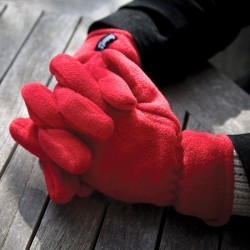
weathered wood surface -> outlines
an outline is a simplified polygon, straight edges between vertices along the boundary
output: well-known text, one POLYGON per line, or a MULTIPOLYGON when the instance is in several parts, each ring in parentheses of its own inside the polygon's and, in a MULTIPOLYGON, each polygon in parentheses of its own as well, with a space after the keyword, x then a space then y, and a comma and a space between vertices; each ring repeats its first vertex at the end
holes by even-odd
POLYGON ((144 249, 154 249, 157 242, 157 237, 162 215, 163 209, 154 206, 136 205, 129 205, 121 203, 112 202, 109 207, 106 215, 104 221, 97 244, 95 249, 122 249, 144 249))
POLYGON ((24 249, 28 243, 38 220, 41 212, 46 201, 47 192, 46 189, 41 172, 36 159, 20 147, 18 147, 7 168, 3 176, 0 181, 0 249, 24 249))
POLYGON ((192 74, 184 80, 170 86, 166 90, 166 94, 171 102, 177 102, 179 106, 183 106, 202 123, 202 124, 213 132, 218 133, 242 133, 250 131, 250 99, 248 94, 241 89, 227 77, 209 65, 204 65, 204 68, 192 74))
MULTIPOLYGON (((1 107, 0 113, 1 121, 0 132, 1 136, 0 147, 0 171, 3 169, 10 153, 13 149, 14 144, 13 140, 9 137, 8 128, 9 125, 12 120, 17 117, 26 115, 26 111, 20 93, 21 87, 28 82, 33 81, 41 82, 47 84, 50 74, 48 68, 48 63, 51 58, 58 53, 63 51, 73 33, 76 26, 79 20, 79 17, 61 14, 56 14, 44 14, 34 29, 30 37, 11 66, 11 67, 1 83, 0 91, 1 107)), ((22 15, 26 15, 24 11, 22 15)), ((8 46, 12 46, 10 43, 8 46)))
POLYGON ((30 33, 35 26, 41 15, 41 11, 35 11, 28 8, 21 8, 14 5, 6 6, 6 8, 1 15, 0 30, 0 35, 1 39, 0 48, 1 53, 0 62, 0 83, 1 81, 17 55, 28 38, 30 33))
MULTIPOLYGON (((14 244, 17 237, 16 230, 23 224, 14 249, 24 249, 29 239, 36 224, 46 198, 45 188, 39 189, 43 182, 39 168, 37 164, 34 167, 34 158, 18 147, 10 161, 8 161, 15 147, 15 142, 9 137, 8 127, 11 121, 18 116, 26 116, 26 111, 20 95, 20 89, 26 82, 33 81, 40 81, 46 84, 50 76, 48 69, 48 61, 56 54, 64 50, 75 30, 79 21, 79 17, 56 13, 58 14, 44 14, 40 19, 29 38, 16 58, 2 82, 0 88, 1 110, 0 108, 1 125, 0 134, 1 132, 0 149, 1 161, 0 170, 2 170, 3 175, 0 181, 0 212, 1 216, 0 225, 0 248, 9 249, 14 244), (33 165, 35 170, 32 171, 33 165), (35 205, 31 204, 35 201, 35 205)), ((25 9, 20 11, 25 17, 25 9)), ((16 29, 18 29, 18 21, 12 25, 17 25, 16 29)), ((5 45, 12 46, 11 43, 5 45)))
MULTIPOLYGON (((52 88, 56 82, 52 79, 48 70, 48 65, 51 58, 58 53, 63 52, 73 54, 86 36, 87 28, 93 17, 84 14, 90 10, 87 5, 82 15, 71 10, 71 14, 63 13, 63 8, 58 12, 45 10, 50 1, 33 1, 40 4, 31 15, 26 4, 22 4, 19 0, 17 5, 9 1, 4 4, 0 4, 0 71, 3 77, 0 87, 0 233, 0 249, 12 250, 21 249, 250 249, 250 242, 247 232, 243 230, 242 225, 250 226, 249 219, 233 216, 230 222, 224 227, 215 228, 205 225, 201 220, 178 214, 171 208, 164 208, 147 205, 130 205, 108 199, 97 193, 90 198, 84 199, 75 198, 72 202, 66 205, 55 205, 49 199, 41 170, 38 165, 37 159, 22 148, 16 145, 9 135, 8 126, 15 117, 28 115, 20 94, 20 88, 28 81, 38 81, 52 88), (18 17, 19 21, 10 19, 14 14, 18 17)), ((187 77, 182 81, 172 85, 163 90, 169 101, 172 108, 179 118, 184 129, 190 129, 220 133, 241 133, 250 131, 250 98, 229 79, 208 65, 187 77)), ((105 10, 100 10, 99 17, 116 7, 112 2, 105 10)))
POLYGON ((44 1, 38 0, 0 0, 1 3, 5 4, 14 3, 18 6, 24 6, 30 8, 31 10, 38 9, 42 9, 48 11, 55 11, 66 13, 81 15, 88 19, 98 19, 116 10, 120 6, 126 3, 130 2, 130 0, 106 0, 105 2, 102 0, 93 0, 95 1, 87 0, 52 0, 54 1, 48 0, 42 0, 44 1))
POLYGON ((176 249, 180 250, 193 249, 205 250, 210 249, 219 249, 219 241, 221 234, 221 228, 212 228, 207 226, 199 220, 195 218, 190 217, 177 214, 172 208, 168 208, 166 216, 166 221, 161 240, 160 245, 160 249, 176 249))
POLYGON ((96 241, 105 211, 106 206, 102 199, 99 199, 93 196, 91 199, 82 199, 76 198, 68 204, 64 205, 55 205, 51 201, 45 213, 41 224, 30 249, 66 249, 64 250, 73 249, 92 249, 96 241))

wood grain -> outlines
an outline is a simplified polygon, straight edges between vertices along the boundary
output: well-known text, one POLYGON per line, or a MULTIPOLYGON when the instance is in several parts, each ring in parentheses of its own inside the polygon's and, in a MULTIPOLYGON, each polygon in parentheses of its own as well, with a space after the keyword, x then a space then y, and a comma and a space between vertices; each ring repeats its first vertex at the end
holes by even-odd
POLYGON ((42 174, 35 158, 22 148, 19 146, 3 176, 0 181, 0 249, 24 249, 27 243, 38 218, 46 197, 46 191, 42 174))
POLYGON ((219 240, 221 232, 221 228, 215 228, 207 226, 199 219, 187 216, 181 215, 177 213, 171 207, 167 212, 167 218, 162 236, 160 247, 161 250, 166 249, 175 249, 182 250, 191 249, 195 249, 199 250, 204 249, 204 250, 211 249, 211 250, 218 249, 219 245, 219 240))
POLYGON ((122 203, 117 202, 113 202, 109 207, 99 236, 97 244, 95 249, 154 249, 156 242, 163 209, 158 207, 146 205, 130 205, 122 203))
POLYGON ((41 11, 33 10, 29 8, 21 7, 17 8, 17 6, 13 4, 9 4, 4 12, 1 16, 0 23, 0 35, 1 39, 0 44, 0 49, 1 53, 0 60, 0 82, 1 82, 8 69, 27 39, 33 28, 41 15, 41 11))
POLYGON ((1 119, 0 134, 0 173, 4 168, 7 160, 15 144, 8 131, 9 125, 11 121, 20 116, 28 116, 20 92, 21 87, 27 83, 32 81, 46 84, 50 76, 48 68, 49 62, 53 56, 63 51, 72 34, 79 19, 79 17, 68 15, 51 14, 45 14, 41 19, 27 42, 11 67, 8 73, 3 80, 0 89, 0 96, 1 104, 0 115, 1 119))
POLYGON ((5 3, 14 3, 18 6, 26 6, 33 10, 36 9, 49 11, 77 15, 77 16, 82 15, 86 18, 90 18, 95 20, 103 17, 115 11, 119 7, 124 4, 130 2, 130 0, 106 0, 105 3, 101 0, 94 0, 96 1, 87 0, 83 1, 75 0, 67 1, 69 0, 42 0, 44 1, 36 0, 0 0, 0 2, 5 3))
MULTIPOLYGON (((46 83, 50 77, 48 69, 48 64, 51 58, 56 54, 64 50, 78 22, 79 18, 75 16, 65 15, 45 14, 37 25, 28 41, 22 49, 3 81, 0 87, 1 104, 0 115, 1 119, 0 145, 1 167, 2 169, 15 143, 11 138, 8 132, 8 126, 11 120, 19 116, 25 116, 26 112, 20 93, 20 89, 26 82, 34 80, 46 83)), ((30 238, 37 223, 46 201, 47 194, 42 175, 38 166, 35 162, 35 158, 22 148, 18 147, 7 167, 1 179, 0 186, 0 218, 0 249, 25 249, 26 245, 29 244, 30 238)))
POLYGON ((66 205, 56 205, 51 201, 45 213, 41 224, 30 249, 52 249, 50 250, 59 249, 92 249, 97 234, 102 220, 106 205, 105 200, 98 196, 94 196, 87 199, 76 198, 66 205))
POLYGON ((250 131, 250 100, 249 95, 234 83, 227 77, 209 65, 207 65, 202 69, 198 70, 189 76, 188 76, 181 82, 169 87, 167 93, 168 95, 172 95, 175 100, 181 105, 185 107, 187 111, 193 115, 212 132, 217 133, 245 133, 250 131))

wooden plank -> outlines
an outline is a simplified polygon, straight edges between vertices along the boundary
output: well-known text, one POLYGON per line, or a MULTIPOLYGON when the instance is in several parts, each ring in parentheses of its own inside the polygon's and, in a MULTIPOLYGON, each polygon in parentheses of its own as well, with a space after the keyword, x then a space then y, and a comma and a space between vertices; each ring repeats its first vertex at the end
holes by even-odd
MULTIPOLYGON (((63 51, 71 36, 78 22, 79 18, 74 16, 66 15, 45 14, 35 29, 33 34, 25 45, 6 76, 0 88, 1 103, 0 117, 3 117, 1 130, 1 138, 0 142, 2 147, 0 152, 2 168, 14 144, 8 132, 8 126, 11 120, 19 116, 24 116, 26 113, 24 105, 19 92, 21 87, 27 82, 32 80, 46 83, 50 76, 48 69, 48 64, 51 58, 56 54, 63 51)), ((11 249, 11 245, 16 249, 24 249, 29 242, 34 228, 38 220, 44 204, 46 201, 44 182, 41 181, 42 175, 37 165, 35 166, 33 171, 34 159, 24 150, 18 147, 4 174, 1 179, 0 190, 1 217, 0 224, 1 233, 0 238, 0 249, 3 245, 5 249, 11 249)))
POLYGON ((46 198, 46 189, 44 183, 42 174, 35 158, 22 148, 19 146, 3 176, 0 181, 0 249, 24 249, 27 243, 41 211, 41 209, 46 198))
POLYGON ((50 250, 59 249, 92 249, 96 237, 102 220, 106 205, 105 200, 97 196, 92 196, 91 198, 85 199, 76 198, 66 205, 56 205, 52 202, 50 202, 34 240, 30 249, 52 249, 50 250))
POLYGON ((1 104, 0 115, 1 119, 0 134, 0 173, 5 168, 7 159, 12 151, 15 144, 9 133, 8 128, 11 121, 19 116, 26 116, 27 114, 20 92, 21 87, 28 82, 33 81, 38 81, 46 84, 50 76, 48 65, 52 57, 64 50, 67 42, 70 38, 75 27, 79 19, 75 16, 51 13, 44 15, 39 23, 34 30, 32 35, 16 59, 2 83, 0 89, 0 96, 1 104))
POLYGON ((202 249, 206 250, 211 249, 211 250, 218 249, 219 243, 219 237, 221 233, 221 228, 215 228, 207 226, 199 219, 187 216, 181 215, 177 213, 170 207, 167 212, 167 218, 162 236, 160 247, 161 250, 166 249, 176 249, 180 250, 193 249, 197 249, 201 250, 202 249))
POLYGON ((21 6, 26 5, 32 9, 36 9, 36 8, 48 11, 53 11, 53 12, 57 11, 61 13, 73 14, 78 15, 82 15, 86 18, 90 18, 94 20, 101 18, 113 12, 120 6, 126 3, 130 2, 130 0, 105 0, 105 5, 103 0, 94 0, 96 1, 88 0, 83 1, 79 0, 70 0, 72 1, 64 0, 42 0, 44 1, 36 0, 1 0, 0 2, 7 3, 11 2, 21 6))
POLYGON ((193 73, 183 81, 168 88, 167 94, 172 95, 179 104, 185 106, 190 113, 195 115, 196 118, 209 129, 213 132, 218 133, 242 133, 250 131, 250 99, 248 94, 241 89, 227 77, 210 66, 208 64, 204 69, 193 73))
POLYGON ((97 244, 95 249, 154 249, 156 242, 163 209, 155 206, 145 205, 137 204, 139 205, 128 205, 123 203, 115 202, 109 206, 97 244))
POLYGON ((41 15, 41 11, 33 10, 29 7, 18 7, 13 4, 9 4, 0 19, 0 38, 1 36, 0 45, 0 49, 1 53, 0 60, 0 82, 1 82, 8 69, 18 53, 25 42, 32 29, 36 24, 38 20, 41 15))

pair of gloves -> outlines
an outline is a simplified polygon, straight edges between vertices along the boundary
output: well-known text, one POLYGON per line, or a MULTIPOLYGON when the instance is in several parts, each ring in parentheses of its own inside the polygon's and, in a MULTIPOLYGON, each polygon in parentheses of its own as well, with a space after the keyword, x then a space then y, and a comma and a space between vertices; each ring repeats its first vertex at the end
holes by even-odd
POLYGON ((101 29, 90 33, 82 45, 73 57, 65 54, 58 55, 50 62, 50 71, 56 78, 58 83, 52 92, 40 83, 29 83, 22 88, 22 95, 27 107, 30 118, 17 118, 10 124, 10 132, 13 138, 25 148, 40 159, 49 195, 57 203, 65 203, 70 201, 74 196, 89 197, 95 189, 108 196, 129 203, 148 203, 160 206, 172 205, 180 213, 201 218, 208 224, 215 226, 225 224, 231 216, 234 184, 233 161, 233 145, 228 136, 192 131, 181 131, 181 127, 177 118, 170 108, 169 103, 140 67, 140 60, 138 51, 131 35, 126 31, 115 29, 101 29))

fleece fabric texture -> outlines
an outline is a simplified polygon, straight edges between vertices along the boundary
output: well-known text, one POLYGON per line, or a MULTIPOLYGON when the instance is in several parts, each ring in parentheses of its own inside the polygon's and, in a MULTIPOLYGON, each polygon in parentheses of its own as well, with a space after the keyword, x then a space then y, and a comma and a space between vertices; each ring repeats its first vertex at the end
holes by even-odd
MULTIPOLYGON (((78 174, 84 171, 88 166, 90 162, 91 156, 89 149, 71 133, 76 134, 65 122, 57 106, 55 95, 41 84, 37 83, 30 83, 22 88, 22 95, 25 101, 29 114, 30 118, 19 118, 13 121, 10 126, 10 132, 14 139, 33 154, 40 158, 45 179, 50 197, 57 203, 64 203, 69 201, 76 193, 83 197, 89 196, 94 190, 94 189, 79 179, 79 175, 74 175, 74 181, 74 185, 67 185, 72 182, 67 181, 72 179, 72 173, 78 174), (49 138, 52 130, 55 138, 46 145, 47 153, 41 148, 40 143, 49 138), (61 138, 63 138, 65 144, 61 143, 61 138), (73 151, 69 150, 74 147, 73 151), (79 149, 82 150, 80 154, 79 149)), ((60 76, 60 66, 58 66, 58 71, 56 76, 62 86, 66 80, 66 84, 70 84, 72 89, 74 89, 74 84, 81 80, 81 83, 95 82, 95 75, 93 72, 97 65, 103 64, 101 58, 101 53, 95 50, 97 43, 108 34, 115 32, 117 42, 114 44, 108 44, 108 46, 120 50, 139 65, 140 60, 131 35, 125 31, 111 29, 96 31, 89 35, 80 48, 73 56, 85 65, 84 70, 80 69, 77 64, 72 65, 67 62, 68 58, 62 57, 59 61, 60 55, 56 57, 57 64, 67 65, 62 78, 60 76), (71 66, 75 66, 72 70, 71 66)), ((92 100, 98 104, 97 110, 93 106, 85 104, 83 110, 87 111, 92 114, 92 122, 89 114, 86 118, 84 115, 82 120, 81 132, 86 127, 89 133, 93 133, 93 128, 98 131, 97 137, 105 137, 106 130, 112 131, 113 127, 112 121, 104 114, 102 117, 98 111, 99 107, 104 107, 100 92, 97 88, 88 87, 88 84, 76 86, 79 93, 83 93, 92 100), (96 118, 98 112, 100 124, 98 128, 98 121, 96 118), (105 126, 107 118, 109 120, 109 124, 105 126)), ((129 108, 134 105, 134 101, 126 97, 127 102, 123 103, 124 96, 122 83, 117 85, 119 99, 115 104, 124 109, 129 108)), ((112 97, 108 92, 109 87, 101 86, 107 89, 107 100, 113 102, 112 97)), ((53 59, 50 65, 51 74, 53 74, 53 59)), ((80 120, 77 120, 76 127, 80 120)))
POLYGON ((59 82, 53 92, 38 84, 27 85, 23 90, 23 96, 33 122, 37 128, 37 133, 33 134, 32 141, 35 145, 29 144, 29 128, 22 125, 18 119, 11 124, 11 134, 17 141, 33 153, 38 149, 49 159, 49 168, 55 163, 64 173, 76 176, 78 183, 77 187, 72 186, 72 193, 68 192, 66 199, 60 189, 64 174, 58 174, 60 182, 52 180, 58 175, 48 171, 44 172, 48 188, 58 190, 54 195, 55 201, 63 202, 69 200, 76 194, 85 196, 96 189, 111 197, 130 203, 148 203, 161 206, 172 205, 181 213, 198 217, 204 220, 208 224, 216 226, 226 223, 231 215, 233 195, 233 146, 231 140, 225 135, 216 135, 192 131, 181 131, 180 123, 170 107, 169 103, 138 65, 138 58, 134 61, 121 50, 116 49, 116 45, 120 42, 119 38, 101 52, 93 51, 98 41, 103 37, 103 32, 101 37, 90 37, 86 42, 90 51, 87 57, 83 52, 73 58, 67 55, 60 55, 53 59, 50 66, 52 72, 59 82), (42 96, 46 105, 42 106, 32 96, 42 96), (28 136, 24 137, 19 132, 23 130, 28 136))

